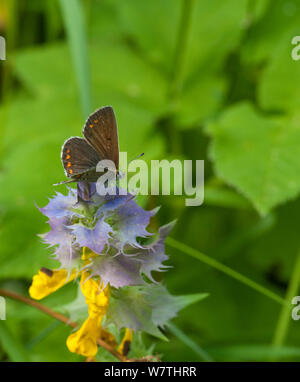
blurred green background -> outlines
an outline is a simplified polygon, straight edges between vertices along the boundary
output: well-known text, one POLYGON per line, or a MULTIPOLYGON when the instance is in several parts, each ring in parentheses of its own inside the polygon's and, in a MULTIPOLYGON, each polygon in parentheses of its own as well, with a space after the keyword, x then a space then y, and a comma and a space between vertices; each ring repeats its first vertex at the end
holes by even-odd
MULTIPOLYGON (((56 190, 63 191, 64 187, 53 187, 54 183, 65 179, 60 160, 61 145, 68 136, 80 135, 84 121, 90 112, 103 105, 113 105, 118 122, 121 151, 127 151, 129 158, 145 152, 145 159, 205 159, 205 203, 199 207, 186 207, 182 196, 155 196, 139 199, 146 208, 162 205, 154 226, 162 225, 174 219, 179 219, 167 248, 172 268, 161 276, 172 294, 210 293, 208 298, 182 311, 174 321, 175 328, 166 329, 169 343, 145 338, 147 344, 155 343, 155 349, 165 361, 281 361, 300 360, 300 322, 290 319, 291 297, 298 294, 300 274, 300 112, 300 62, 291 59, 292 37, 300 34, 300 4, 298 0, 59 0, 0 0, 0 34, 7 39, 7 60, 0 62, 0 287, 26 295, 33 275, 41 266, 52 267, 56 265, 49 257, 50 252, 36 235, 48 231, 47 222, 34 205, 44 206, 56 190)), ((1 360, 60 361, 75 361, 83 359, 69 352, 64 344, 70 329, 28 306, 7 299, 7 320, 0 322, 0 356, 1 360)), ((74 285, 68 285, 45 300, 45 304, 59 311, 77 295, 74 285)))

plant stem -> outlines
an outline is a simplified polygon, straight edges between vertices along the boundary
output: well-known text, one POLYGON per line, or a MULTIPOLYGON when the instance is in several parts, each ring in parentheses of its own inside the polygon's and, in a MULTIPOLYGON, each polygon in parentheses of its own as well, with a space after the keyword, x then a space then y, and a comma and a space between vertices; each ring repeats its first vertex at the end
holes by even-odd
MULTIPOLYGON (((183 87, 185 66, 187 55, 188 41, 189 39, 193 8, 195 0, 182 0, 182 6, 181 17, 179 26, 177 39, 174 56, 172 72, 171 73, 167 98, 168 106, 168 114, 173 115, 176 108, 177 102, 183 87)), ((169 143, 170 141, 171 152, 178 154, 181 152, 181 146, 179 133, 172 125, 172 118, 168 121, 167 128, 167 138, 169 143)))
POLYGON ((203 253, 184 244, 170 237, 166 238, 166 243, 172 247, 178 249, 188 255, 193 257, 214 268, 222 272, 246 285, 282 305, 289 305, 287 301, 283 298, 275 293, 262 286, 254 281, 234 270, 227 266, 203 253))
POLYGON ((203 361, 208 362, 213 362, 213 361, 212 357, 208 354, 195 342, 183 332, 177 326, 172 323, 168 322, 167 326, 171 333, 172 333, 183 343, 188 347, 194 351, 203 361))
MULTIPOLYGON (((13 299, 24 303, 33 307, 62 322, 71 327, 76 329, 78 326, 78 324, 69 320, 69 318, 37 302, 19 294, 14 292, 3 289, 0 289, 0 296, 12 298, 13 299)), ((122 355, 116 350, 111 346, 101 339, 97 340, 98 345, 110 352, 114 356, 122 362, 131 361, 122 355)))
POLYGON ((272 343, 274 347, 278 347, 282 346, 286 338, 288 331, 289 325, 291 321, 291 311, 292 307, 291 302, 292 298, 297 295, 300 283, 300 250, 297 257, 292 275, 290 280, 288 286, 285 299, 287 303, 282 307, 276 327, 273 338, 272 343))
POLYGON ((171 102, 175 102, 180 93, 182 89, 184 77, 184 72, 186 60, 189 35, 191 25, 193 8, 196 0, 183 0, 183 6, 181 14, 180 26, 179 26, 177 42, 175 52, 174 60, 174 64, 171 78, 169 92, 169 99, 171 102))
POLYGON ((60 0, 61 10, 67 34, 69 46, 71 51, 75 72, 79 90, 79 94, 81 102, 82 111, 84 119, 91 113, 91 104, 90 71, 88 56, 89 58, 87 44, 86 29, 82 5, 79 0, 60 0))

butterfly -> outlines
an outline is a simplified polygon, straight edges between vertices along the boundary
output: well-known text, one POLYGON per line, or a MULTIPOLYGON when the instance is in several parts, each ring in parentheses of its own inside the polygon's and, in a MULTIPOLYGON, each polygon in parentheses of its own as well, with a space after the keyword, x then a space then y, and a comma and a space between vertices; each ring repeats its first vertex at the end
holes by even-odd
POLYGON ((90 115, 85 123, 82 133, 84 138, 78 137, 71 137, 64 142, 61 152, 61 158, 65 173, 69 180, 57 184, 75 182, 95 182, 101 174, 95 170, 99 161, 104 160, 111 160, 114 164, 117 171, 119 166, 119 152, 118 133, 116 120, 113 108, 108 105, 99 109, 90 115))

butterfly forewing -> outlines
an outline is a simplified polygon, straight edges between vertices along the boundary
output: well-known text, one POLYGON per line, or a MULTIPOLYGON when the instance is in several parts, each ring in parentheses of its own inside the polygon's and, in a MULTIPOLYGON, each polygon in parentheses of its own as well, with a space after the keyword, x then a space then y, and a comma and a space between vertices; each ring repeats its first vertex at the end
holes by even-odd
POLYGON ((88 143, 92 146, 102 159, 107 159, 113 161, 117 169, 119 165, 119 149, 117 127, 115 116, 112 107, 107 106, 101 108, 92 114, 90 116, 86 122, 83 130, 83 134, 88 143))
POLYGON ((83 138, 75 137, 70 137, 64 144, 62 149, 61 158, 67 177, 73 177, 79 174, 81 174, 90 170, 96 166, 98 162, 102 159, 99 154, 95 151, 93 147, 88 144, 83 138))

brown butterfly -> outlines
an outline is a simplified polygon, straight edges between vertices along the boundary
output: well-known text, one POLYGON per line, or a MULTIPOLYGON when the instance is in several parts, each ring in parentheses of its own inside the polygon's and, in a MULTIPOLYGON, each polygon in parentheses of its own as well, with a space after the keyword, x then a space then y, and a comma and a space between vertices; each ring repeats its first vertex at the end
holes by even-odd
POLYGON ((76 182, 95 182, 102 173, 96 172, 96 167, 99 161, 104 160, 110 160, 114 162, 117 172, 119 165, 119 149, 117 125, 115 115, 111 106, 106 106, 99 109, 90 115, 87 120, 82 131, 84 138, 76 137, 72 137, 66 140, 62 146, 61 157, 66 176, 72 179, 57 184, 76 182))

